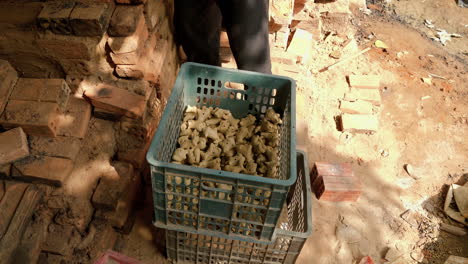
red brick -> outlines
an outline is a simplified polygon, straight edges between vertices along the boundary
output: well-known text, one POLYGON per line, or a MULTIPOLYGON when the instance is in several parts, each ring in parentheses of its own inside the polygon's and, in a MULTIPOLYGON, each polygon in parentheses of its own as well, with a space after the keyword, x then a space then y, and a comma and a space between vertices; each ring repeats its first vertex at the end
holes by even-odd
POLYGON ((331 176, 322 176, 315 179, 313 186, 314 191, 318 199, 324 201, 332 201, 336 202, 345 201, 356 201, 359 197, 361 193, 361 184, 359 180, 355 177, 331 176))
POLYGON ((115 64, 133 65, 137 64, 143 51, 145 42, 148 38, 148 32, 144 17, 141 17, 140 21, 134 34, 130 36, 126 37, 113 37, 108 40, 109 46, 114 51, 110 53, 112 60, 115 64), (127 50, 131 47, 130 51, 127 50), (121 52, 123 50, 126 52, 121 52))
POLYGON ((91 57, 90 51, 87 46, 83 42, 79 42, 67 40, 38 39, 37 42, 39 48, 43 49, 46 53, 61 59, 80 59, 89 60, 91 57))
POLYGON ((73 251, 74 247, 77 243, 77 239, 78 235, 74 229, 74 227, 70 225, 49 224, 47 238, 42 245, 42 250, 48 252, 61 255, 66 256, 70 255, 73 251))
POLYGON ((17 128, 1 133, 0 134, 0 165, 10 163, 23 158, 29 156, 29 152, 28 141, 26 135, 21 128, 17 128))
POLYGON ((335 163, 319 162, 315 162, 313 170, 313 173, 315 173, 319 176, 335 176, 352 177, 354 176, 354 172, 353 172, 351 164, 347 163, 335 163))
POLYGON ((57 132, 57 135, 62 136, 69 136, 79 138, 84 138, 88 130, 90 118, 91 118, 91 105, 83 99, 72 97, 69 101, 68 105, 64 113, 59 116, 59 124, 57 132))
POLYGON ((4 60, 0 60, 0 116, 3 111, 7 103, 9 97, 18 79, 17 73, 9 63, 9 62, 4 60))
POLYGON ((377 89, 362 89, 352 88, 349 92, 345 94, 345 100, 352 101, 360 100, 367 101, 368 101, 375 105, 380 105, 381 103, 381 98, 380 91, 377 89))
POLYGON ((95 107, 93 111, 94 118, 95 117, 101 119, 115 122, 120 120, 121 119, 123 115, 110 111, 103 109, 102 109, 95 107))
POLYGON ((92 198, 92 202, 95 208, 104 210, 115 211, 117 208, 118 201, 121 196, 128 190, 129 185, 132 181, 132 178, 134 174, 133 167, 130 163, 122 162, 113 162, 113 169, 107 172, 102 176, 100 181, 94 193, 92 198))
POLYGON ((54 138, 41 137, 33 136, 29 136, 29 143, 31 150, 31 155, 43 155, 68 159, 74 161, 81 147, 81 143, 80 139, 72 137, 61 137, 61 136, 54 138))
POLYGON ((143 6, 132 6, 118 5, 115 9, 110 22, 108 33, 111 36, 123 37, 132 35, 135 31, 138 23, 143 15, 143 6))
POLYGON ((29 185, 25 191, 17 208, 11 220, 7 230, 0 241, 0 259, 8 263, 13 260, 14 256, 13 253, 20 241, 19 238, 21 238, 25 231, 32 218, 32 216, 37 206, 40 202, 42 200, 43 192, 34 185, 29 185))
POLYGON ((12 182, 5 182, 5 193, 0 201, 0 211, 2 212, 0 215, 0 237, 3 237, 8 228, 10 222, 20 201, 27 186, 27 184, 12 182))
POLYGON ((286 48, 288 43, 290 32, 290 31, 289 27, 283 27, 275 33, 275 40, 274 45, 277 47, 284 49, 286 48))
POLYGON ((348 114, 343 114, 341 117, 341 127, 342 131, 346 131, 367 132, 374 132, 378 130, 378 120, 377 116, 373 115, 368 115, 348 114))
POLYGON ((349 81, 350 87, 354 88, 371 89, 379 89, 380 87, 380 76, 376 75, 349 75, 349 81))
POLYGON ((102 36, 106 30, 108 26, 111 17, 114 10, 114 5, 111 1, 110 3, 93 3, 95 4, 81 3, 77 4, 70 16, 70 22, 73 29, 74 34, 80 36, 102 36))
POLYGON ((20 78, 17 83, 10 97, 10 100, 35 101, 57 103, 62 111, 67 105, 69 97, 71 91, 64 79, 46 79, 24 78, 20 78))
POLYGON ((373 107, 371 102, 360 100, 358 100, 353 102, 349 101, 341 101, 340 105, 340 109, 343 113, 358 114, 372 114, 373 112, 373 107))
POLYGON ((75 5, 75 3, 71 1, 52 1, 45 3, 43 8, 39 14, 37 18, 39 26, 44 29, 48 29, 57 34, 64 34, 68 35, 72 33, 72 29, 69 22, 69 17, 75 5))
POLYGON ((293 21, 291 27, 292 31, 298 28, 306 31, 312 34, 312 38, 317 41, 319 41, 322 37, 321 30, 322 24, 320 18, 316 17, 314 18, 310 18, 310 16, 307 20, 301 21, 293 21))
POLYGON ((22 127, 25 133, 31 135, 35 135, 55 137, 58 124, 58 119, 60 112, 58 104, 47 102, 38 102, 28 101, 10 100, 0 120, 0 124, 4 127, 9 128, 18 127, 22 127))
POLYGON ((43 156, 36 157, 30 157, 22 160, 13 164, 12 172, 12 176, 14 179, 29 182, 33 182, 42 183, 58 187, 62 186, 63 183, 73 169, 73 163, 71 160, 62 158, 43 156))
POLYGON ((117 87, 105 84, 101 84, 90 88, 85 91, 84 97, 91 101, 92 104, 96 107, 120 114, 130 117, 141 117, 145 109, 146 105, 146 101, 144 96, 137 95, 123 89, 117 88, 117 87))

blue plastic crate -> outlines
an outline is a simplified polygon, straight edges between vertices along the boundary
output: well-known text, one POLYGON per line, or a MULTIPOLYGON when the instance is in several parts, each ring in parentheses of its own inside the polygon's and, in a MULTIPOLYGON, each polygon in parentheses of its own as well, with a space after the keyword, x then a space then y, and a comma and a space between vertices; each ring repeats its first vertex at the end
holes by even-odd
POLYGON ((295 262, 306 241, 307 237, 312 233, 312 208, 311 189, 309 173, 306 156, 302 153, 298 153, 297 162, 297 170, 298 176, 297 181, 290 189, 287 201, 287 214, 286 218, 282 218, 275 232, 274 240, 269 244, 247 242, 236 240, 184 232, 179 232, 170 230, 166 230, 166 248, 168 259, 174 263, 186 263, 209 264, 215 263, 224 264, 245 264, 256 263, 261 264, 265 263, 272 264, 291 264, 295 262))
POLYGON ((287 195, 289 187, 296 181, 295 122, 295 83, 291 78, 222 68, 193 63, 184 63, 181 68, 154 138, 146 158, 151 166, 151 173, 155 214, 154 226, 173 230, 240 239, 247 241, 259 241, 270 242, 287 195), (250 113, 261 118, 269 107, 281 114, 283 123, 280 129, 280 142, 279 151, 280 165, 277 178, 268 178, 170 163, 171 157, 177 146, 177 141, 184 111, 188 105, 217 107, 230 110, 234 117, 241 118, 250 113), (234 89, 225 87, 227 82, 241 83, 242 89, 234 89))

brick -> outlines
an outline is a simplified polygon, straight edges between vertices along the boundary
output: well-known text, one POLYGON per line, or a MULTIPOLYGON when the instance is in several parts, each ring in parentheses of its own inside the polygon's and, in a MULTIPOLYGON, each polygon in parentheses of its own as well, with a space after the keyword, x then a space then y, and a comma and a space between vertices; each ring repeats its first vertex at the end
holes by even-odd
POLYGON ((349 81, 350 87, 354 88, 371 89, 379 89, 380 87, 380 76, 376 75, 349 75, 349 81))
POLYGON ((360 100, 367 101, 368 101, 375 105, 380 105, 381 103, 381 98, 380 91, 377 89, 360 89, 352 88, 349 92, 345 94, 345 100, 352 101, 360 100))
POLYGON ((310 58, 312 50, 313 43, 313 39, 312 34, 304 30, 298 28, 294 33, 292 40, 287 49, 287 52, 291 54, 295 55, 304 60, 310 58))
POLYGON ((93 260, 95 259, 114 247, 115 244, 118 237, 116 232, 114 230, 111 225, 106 224, 102 223, 96 223, 96 220, 95 223, 92 223, 95 227, 97 231, 92 242, 91 243, 92 247, 90 247, 89 254, 93 260))
POLYGON ((148 30, 145 21, 144 17, 142 16, 135 32, 131 36, 125 37, 111 37, 108 41, 110 47, 112 51, 110 55, 114 64, 128 64, 133 65, 137 64, 139 60, 145 45, 145 43, 148 38, 148 30))
POLYGON ((16 180, 27 181, 25 182, 41 183, 53 186, 60 187, 64 184, 63 183, 73 169, 73 163, 71 160, 62 158, 43 156, 38 156, 36 157, 30 157, 17 162, 13 164, 12 173, 12 178, 16 180))
POLYGON ((95 117, 101 119, 115 122, 120 120, 121 119, 123 115, 110 111, 109 111, 95 107, 93 111, 94 118, 95 117))
POLYGON ((13 216, 27 186, 27 184, 12 182, 5 182, 5 192, 2 199, 0 201, 0 211, 2 212, 0 215, 0 239, 5 234, 8 228, 10 222, 13 216))
POLYGON ((139 5, 135 6, 118 5, 115 9, 110 22, 108 32, 109 36, 123 37, 132 35, 136 31, 137 25, 143 15, 143 6, 139 5))
POLYGON ((18 79, 17 73, 14 69, 9 63, 8 61, 4 60, 0 60, 0 115, 2 114, 5 107, 12 91, 18 79))
POLYGON ((43 7, 43 3, 38 2, 32 3, 16 3, 17 1, 12 1, 13 3, 0 3, 0 25, 10 25, 22 28, 30 27, 36 23, 36 19, 43 7))
POLYGON ((64 110, 68 103, 69 97, 71 91, 65 80, 61 79, 46 79, 24 78, 20 78, 17 83, 10 97, 10 100, 35 101, 57 103, 62 111, 64 110))
POLYGON ((38 102, 28 101, 10 100, 0 120, 1 125, 6 128, 21 127, 26 134, 33 135, 55 137, 58 124, 58 119, 60 112, 58 104, 47 102, 38 102))
POLYGON ((21 128, 15 128, 5 132, 0 133, 0 146, 2 146, 0 149, 0 165, 14 162, 15 161, 29 156, 29 152, 28 141, 26 135, 21 128))
POLYGON ((73 251, 74 247, 77 243, 77 234, 73 226, 69 225, 59 225, 53 223, 49 225, 47 237, 45 241, 42 245, 42 250, 47 252, 61 255, 66 256, 70 255, 73 251))
POLYGON ((12 254, 20 242, 18 238, 22 237, 24 232, 32 218, 32 216, 42 198, 43 194, 37 187, 33 185, 29 185, 25 191, 21 200, 8 227, 8 229, 0 241, 0 259, 8 263, 16 256, 12 255, 12 254))
POLYGON ((143 79, 145 76, 145 68, 141 65, 118 65, 115 69, 116 74, 120 77, 122 78, 135 79, 143 79))
POLYGON ((367 101, 359 100, 353 102, 349 101, 344 101, 343 99, 340 104, 340 109, 343 113, 356 114, 372 114, 373 112, 373 104, 367 101))
POLYGON ((68 159, 74 161, 81 147, 81 143, 80 139, 72 137, 61 137, 61 136, 54 138, 39 137, 35 136, 29 136, 29 143, 31 150, 31 155, 43 155, 68 159))
POLYGON ((373 115, 368 115, 348 114, 343 114, 341 117, 341 125, 342 131, 346 131, 367 132, 374 132, 378 130, 378 120, 377 116, 373 115))
POLYGON ((350 17, 350 13, 345 12, 341 13, 337 12, 325 12, 321 14, 322 26, 322 31, 325 32, 333 32, 340 36, 344 37, 353 32, 353 30, 350 21, 349 23, 350 17))
POLYGON ((69 101, 64 113, 59 116, 59 125, 57 131, 57 135, 62 136, 66 136, 80 138, 84 138, 88 130, 90 118, 91 118, 91 105, 83 99, 72 97, 69 101))
POLYGON ((271 52, 271 61, 273 62, 290 65, 295 65, 297 61, 297 60, 296 56, 293 55, 286 52, 282 50, 272 49, 271 52))
POLYGON ((89 60, 91 57, 91 53, 85 43, 81 42, 66 40, 43 39, 39 39, 37 42, 39 48, 43 49, 45 53, 56 57, 62 59, 78 59, 89 60))
POLYGON ((23 235, 20 243, 13 253, 15 257, 12 264, 29 263, 37 263, 41 252, 41 244, 45 241, 47 233, 47 229, 51 221, 52 216, 45 212, 38 215, 30 222, 23 235))
POLYGON ((275 33, 275 41, 274 45, 277 47, 284 49, 286 49, 288 43, 290 32, 290 31, 289 27, 283 27, 275 33))
POLYGON ((108 171, 102 176, 100 181, 92 197, 92 202, 94 207, 98 209, 113 211, 117 209, 118 200, 124 193, 122 192, 126 191, 132 181, 132 178, 134 174, 133 167, 131 164, 124 162, 114 162, 112 170, 108 171))
POLYGON ((134 204, 140 189, 141 181, 141 177, 136 171, 133 175, 131 180, 125 188, 126 191, 120 196, 117 202, 116 211, 97 210, 95 217, 97 218, 104 219, 110 222, 112 226, 118 229, 123 229, 128 223, 130 220, 131 214, 134 208, 134 204))
POLYGON ((324 201, 332 201, 336 202, 345 201, 356 201, 359 197, 361 193, 361 184, 359 180, 355 177, 331 176, 322 176, 315 179, 313 186, 314 191, 318 199, 324 201))
POLYGON ((317 18, 309 18, 308 20, 300 21, 293 21, 291 26, 291 30, 300 29, 304 30, 312 34, 312 38, 317 41, 321 39, 322 37, 322 29, 321 31, 322 24, 320 18, 316 17, 317 18))
POLYGON ((84 96, 96 107, 120 114, 130 117, 141 117, 145 109, 146 101, 144 96, 137 95, 123 89, 113 86, 105 84, 101 84, 90 88, 85 91, 84 96))
POLYGON ((70 25, 69 17, 76 3, 72 1, 52 1, 45 3, 43 8, 39 14, 37 18, 38 24, 42 29, 48 29, 57 34, 62 34, 69 35, 72 33, 72 29, 70 25))
POLYGON ((111 1, 110 3, 79 3, 74 9, 70 16, 70 22, 73 29, 74 34, 80 36, 102 36, 107 29, 110 20, 114 9, 114 5, 111 1))

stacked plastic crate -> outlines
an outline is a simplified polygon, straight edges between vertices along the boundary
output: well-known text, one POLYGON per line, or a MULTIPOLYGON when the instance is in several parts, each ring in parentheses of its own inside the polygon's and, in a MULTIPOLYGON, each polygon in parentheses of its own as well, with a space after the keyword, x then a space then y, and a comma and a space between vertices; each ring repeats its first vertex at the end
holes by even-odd
POLYGON ((166 246, 168 258, 176 263, 294 263, 311 230, 310 184, 306 162, 302 153, 297 153, 295 147, 295 87, 294 80, 284 77, 234 70, 192 63, 187 63, 182 66, 147 157, 151 167, 155 217, 154 226, 166 229, 166 246), (220 107, 229 110, 237 119, 252 114, 261 118, 269 107, 282 115, 283 124, 281 128, 279 152, 280 168, 276 178, 268 178, 170 163, 173 152, 177 146, 177 140, 184 110, 188 105, 220 107), (225 87, 228 82, 242 84, 243 89, 233 89, 225 87))

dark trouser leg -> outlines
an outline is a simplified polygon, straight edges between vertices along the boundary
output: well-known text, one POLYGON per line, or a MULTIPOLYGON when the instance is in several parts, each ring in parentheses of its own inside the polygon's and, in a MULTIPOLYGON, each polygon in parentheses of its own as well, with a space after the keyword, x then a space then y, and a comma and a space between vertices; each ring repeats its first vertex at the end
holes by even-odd
POLYGON ((224 21, 230 42, 230 46, 239 69, 254 71, 271 74, 271 67, 268 30, 268 0, 218 0, 223 16, 224 21))
POLYGON ((188 61, 213 65, 220 66, 219 48, 220 44, 219 36, 221 27, 221 12, 215 0, 175 0, 175 6, 174 23, 176 31, 176 38, 179 44, 181 44, 187 56, 188 61))

